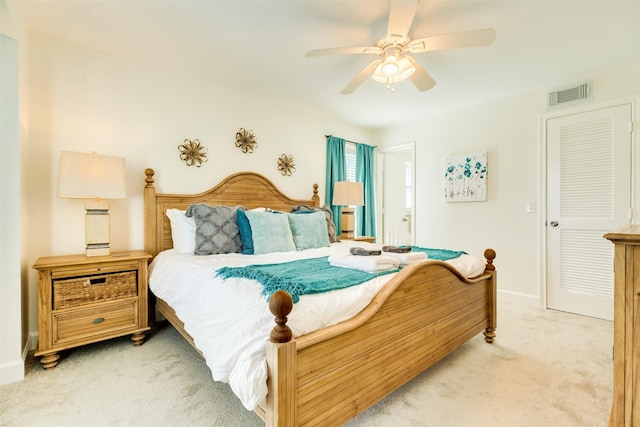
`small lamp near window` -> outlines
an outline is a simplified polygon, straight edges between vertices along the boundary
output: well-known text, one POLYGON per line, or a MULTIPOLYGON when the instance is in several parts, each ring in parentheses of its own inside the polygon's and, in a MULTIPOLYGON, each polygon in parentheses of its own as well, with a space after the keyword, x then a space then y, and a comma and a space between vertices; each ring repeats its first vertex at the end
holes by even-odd
POLYGON ((102 199, 126 199, 125 168, 124 158, 100 155, 94 153, 84 153, 63 151, 60 158, 58 190, 58 197, 92 199, 85 203, 86 212, 85 219, 86 256, 105 256, 110 255, 110 235, 109 204, 102 199))
POLYGON ((355 226, 355 220, 354 209, 352 206, 364 206, 364 197, 363 184, 359 182, 339 181, 334 183, 333 205, 339 206, 343 206, 341 217, 341 237, 345 239, 352 239, 356 236, 354 232, 355 226))

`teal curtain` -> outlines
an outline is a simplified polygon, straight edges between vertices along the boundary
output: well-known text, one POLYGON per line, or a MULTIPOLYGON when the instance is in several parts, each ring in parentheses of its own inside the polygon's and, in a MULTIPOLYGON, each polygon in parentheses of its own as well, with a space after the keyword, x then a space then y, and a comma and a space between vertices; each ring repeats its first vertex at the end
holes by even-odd
POLYGON ((375 216, 374 181, 374 147, 364 144, 356 144, 356 182, 363 182, 364 192, 364 206, 356 207, 357 227, 356 234, 359 236, 371 236, 375 237, 376 233, 375 216))
POLYGON ((325 204, 330 206, 333 217, 333 221, 338 231, 341 230, 341 207, 332 205, 334 183, 337 181, 346 181, 345 148, 345 140, 334 136, 327 136, 326 155, 326 174, 325 197, 325 204))

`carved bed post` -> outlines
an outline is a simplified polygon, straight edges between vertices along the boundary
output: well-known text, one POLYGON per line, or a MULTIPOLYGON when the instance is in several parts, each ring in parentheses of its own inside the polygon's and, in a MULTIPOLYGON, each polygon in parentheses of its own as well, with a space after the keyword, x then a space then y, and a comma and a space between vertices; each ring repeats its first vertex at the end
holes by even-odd
POLYGON ((293 307, 293 302, 291 296, 283 290, 279 290, 272 295, 268 306, 275 317, 276 325, 273 329, 266 347, 266 357, 268 368, 268 387, 266 417, 266 427, 294 427, 296 423, 297 404, 296 351, 296 341, 291 341, 292 335, 290 328, 286 325, 287 317, 293 307))
MULTIPOLYGON (((148 253, 154 256, 158 253, 157 249, 156 218, 156 191, 153 185, 154 181, 154 170, 148 167, 145 171, 144 204, 144 250, 148 253)), ((153 326, 156 322, 156 297, 150 290, 148 293, 148 316, 149 326, 153 326)))
POLYGON ((486 259, 486 263, 485 272, 492 274, 490 294, 488 295, 490 307, 490 314, 489 325, 483 333, 485 337, 486 342, 493 343, 496 335, 495 330, 497 326, 497 300, 496 277, 497 273, 493 264, 496 254, 495 250, 489 248, 484 251, 484 256, 486 259))
POLYGON ((144 242, 144 250, 154 256, 158 253, 157 249, 156 218, 156 202, 155 204, 156 191, 154 185, 154 170, 148 167, 145 171, 146 179, 145 177, 144 198, 144 213, 145 217, 144 242))

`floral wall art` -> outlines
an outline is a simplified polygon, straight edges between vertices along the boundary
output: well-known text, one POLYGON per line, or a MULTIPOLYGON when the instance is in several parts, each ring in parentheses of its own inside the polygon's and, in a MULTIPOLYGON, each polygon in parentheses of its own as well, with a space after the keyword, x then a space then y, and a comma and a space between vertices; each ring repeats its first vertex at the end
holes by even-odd
POLYGON ((477 201, 486 201, 487 189, 487 167, 486 152, 479 152, 462 155, 457 155, 451 156, 446 159, 445 182, 445 201, 450 202, 477 201))

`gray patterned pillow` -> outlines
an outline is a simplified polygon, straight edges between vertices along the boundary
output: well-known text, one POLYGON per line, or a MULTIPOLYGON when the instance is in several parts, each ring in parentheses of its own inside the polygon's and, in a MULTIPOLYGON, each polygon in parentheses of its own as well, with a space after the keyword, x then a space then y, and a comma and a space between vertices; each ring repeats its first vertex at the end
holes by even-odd
POLYGON ((326 218, 328 233, 329 242, 333 243, 337 242, 336 235, 336 228, 332 216, 332 212, 329 206, 325 205, 321 207, 312 207, 305 205, 297 205, 291 207, 290 212, 295 213, 301 211, 305 211, 324 212, 326 218))
POLYGON ((186 217, 193 217, 196 223, 195 246, 194 255, 204 255, 230 253, 238 253, 242 251, 242 243, 237 222, 236 209, 245 209, 241 207, 217 206, 212 206, 204 204, 194 204, 189 207, 186 212, 186 217))

